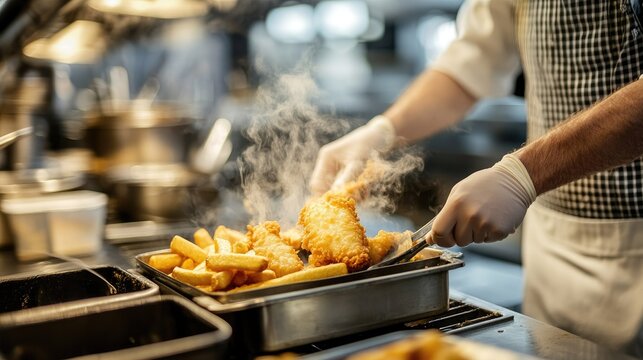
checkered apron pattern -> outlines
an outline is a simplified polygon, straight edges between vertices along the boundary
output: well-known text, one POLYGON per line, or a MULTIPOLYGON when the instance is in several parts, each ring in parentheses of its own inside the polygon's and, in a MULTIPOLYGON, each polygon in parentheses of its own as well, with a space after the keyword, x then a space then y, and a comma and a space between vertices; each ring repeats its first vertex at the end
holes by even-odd
MULTIPOLYGON (((643 73, 643 35, 640 28, 640 0, 517 0, 516 12, 517 40, 527 81, 526 88, 527 108, 529 121, 528 138, 532 140, 544 135, 551 129, 575 113, 585 109, 631 82, 637 80, 643 73)), ((573 216, 598 219, 620 219, 643 218, 643 157, 629 164, 595 174, 563 186, 540 196, 538 202, 545 207, 573 216)))
MULTIPOLYGON (((525 283, 522 312, 588 339, 643 357, 643 215, 643 166, 640 158, 632 163, 593 175, 541 195, 528 211, 522 228, 523 240, 523 260, 525 283)), ((540 137, 573 114, 590 106, 638 78, 643 72, 643 38, 637 16, 642 11, 629 2, 637 0, 516 0, 517 40, 527 81, 526 91, 529 121, 528 135, 530 140, 540 137)), ((570 357, 599 358, 592 348, 571 350, 570 357)), ((537 347, 546 348, 551 339, 537 334, 534 338, 537 347)), ((566 357, 562 354, 545 354, 554 357, 566 357)))

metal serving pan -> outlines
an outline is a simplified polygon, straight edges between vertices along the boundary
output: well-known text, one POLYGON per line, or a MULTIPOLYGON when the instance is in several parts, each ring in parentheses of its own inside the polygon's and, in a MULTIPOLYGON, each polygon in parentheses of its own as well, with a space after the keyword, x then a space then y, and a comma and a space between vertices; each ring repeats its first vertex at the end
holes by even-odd
POLYGON ((228 321, 234 328, 233 347, 255 352, 277 351, 301 345, 359 332, 396 323, 413 320, 446 311, 448 307, 448 270, 463 266, 462 259, 444 255, 440 257, 385 267, 324 279, 229 294, 222 292, 205 292, 170 277, 146 264, 151 255, 168 252, 163 250, 137 255, 136 262, 144 274, 170 290, 193 299, 197 303, 228 321))
POLYGON ((151 296, 159 293, 158 285, 144 277, 113 266, 96 266, 90 268, 108 281, 116 289, 115 294, 104 281, 94 274, 84 269, 75 269, 49 273, 31 273, 0 277, 0 294, 3 294, 0 303, 0 319, 13 316, 17 313, 36 308, 47 308, 54 307, 58 309, 87 306, 98 303, 114 302, 151 296))
POLYGON ((153 297, 58 311, 40 308, 30 312, 24 312, 11 319, 0 320, 0 356, 10 360, 35 359, 41 360, 70 358, 79 359, 103 359, 122 360, 145 359, 225 359, 227 343, 231 335, 231 328, 227 323, 217 316, 182 298, 173 296, 157 296, 153 297))

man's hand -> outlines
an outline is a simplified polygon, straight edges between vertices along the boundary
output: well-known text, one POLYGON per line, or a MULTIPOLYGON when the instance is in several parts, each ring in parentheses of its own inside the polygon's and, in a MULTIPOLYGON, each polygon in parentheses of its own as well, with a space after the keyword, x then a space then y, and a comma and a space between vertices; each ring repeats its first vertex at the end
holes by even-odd
POLYGON ((342 185, 347 182, 356 178, 362 171, 366 162, 374 151, 387 151, 392 147, 395 140, 395 130, 389 120, 383 116, 377 116, 368 123, 339 139, 324 146, 320 150, 315 167, 312 174, 310 186, 313 194, 320 195, 328 190, 342 185))
POLYGON ((513 233, 523 220, 527 209, 536 198, 536 194, 531 178, 518 158, 513 155, 507 155, 501 161, 490 168, 479 171, 471 175, 454 186, 449 195, 445 205, 436 218, 431 234, 427 241, 446 247, 455 245, 465 246, 473 242, 477 243, 498 241, 513 233))

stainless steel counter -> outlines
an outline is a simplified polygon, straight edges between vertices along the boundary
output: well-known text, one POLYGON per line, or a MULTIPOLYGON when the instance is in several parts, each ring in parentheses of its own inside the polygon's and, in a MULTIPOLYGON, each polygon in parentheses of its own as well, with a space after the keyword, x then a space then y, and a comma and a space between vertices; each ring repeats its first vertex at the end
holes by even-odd
POLYGON ((500 347, 506 349, 520 353, 531 355, 547 359, 565 359, 569 360, 580 359, 633 359, 635 358, 614 351, 565 331, 521 314, 452 290, 452 298, 471 303, 481 307, 490 309, 513 315, 513 321, 496 324, 471 330, 458 334, 458 336, 474 341, 500 347))

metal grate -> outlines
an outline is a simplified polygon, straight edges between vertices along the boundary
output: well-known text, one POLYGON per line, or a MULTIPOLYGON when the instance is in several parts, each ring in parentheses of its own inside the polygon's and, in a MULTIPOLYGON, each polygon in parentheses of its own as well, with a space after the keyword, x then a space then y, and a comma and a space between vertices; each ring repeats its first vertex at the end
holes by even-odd
POLYGON ((513 319, 513 316, 490 310, 471 304, 456 300, 451 299, 449 303, 449 309, 447 312, 416 321, 396 325, 330 340, 314 343, 289 350, 298 354, 313 354, 320 351, 332 349, 344 345, 403 330, 413 330, 436 329, 446 333, 457 333, 513 319))
POLYGON ((424 319, 403 324, 406 329, 416 330, 429 329, 437 329, 446 333, 455 333, 484 325, 510 320, 514 316, 507 316, 499 312, 485 309, 474 305, 451 299, 449 305, 449 310, 445 313, 424 319))

